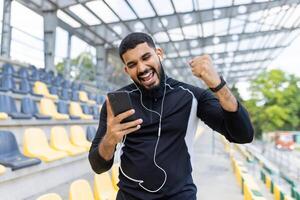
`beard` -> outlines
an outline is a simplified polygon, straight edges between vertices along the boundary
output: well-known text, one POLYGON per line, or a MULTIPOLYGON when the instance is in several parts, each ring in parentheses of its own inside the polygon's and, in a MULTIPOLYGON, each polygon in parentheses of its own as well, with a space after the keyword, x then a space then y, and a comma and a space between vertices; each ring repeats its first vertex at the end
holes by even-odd
POLYGON ((134 81, 136 85, 137 85, 144 90, 151 92, 156 90, 159 89, 162 82, 162 78, 164 77, 163 74, 164 74, 163 69, 162 63, 160 61, 160 66, 158 70, 158 71, 153 68, 145 70, 144 72, 138 75, 138 77, 142 75, 147 73, 152 70, 154 74, 155 72, 159 80, 158 84, 156 84, 150 87, 146 87, 141 83, 141 79, 139 77, 138 79, 139 81, 138 82, 134 81))

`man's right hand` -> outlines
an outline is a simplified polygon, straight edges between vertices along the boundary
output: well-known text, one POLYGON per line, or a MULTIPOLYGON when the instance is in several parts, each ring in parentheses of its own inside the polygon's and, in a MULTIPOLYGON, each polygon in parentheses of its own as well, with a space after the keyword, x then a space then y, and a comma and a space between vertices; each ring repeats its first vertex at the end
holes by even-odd
POLYGON ((110 103, 108 98, 106 97, 107 119, 107 128, 105 136, 102 139, 99 145, 99 152, 102 157, 106 160, 110 160, 113 156, 115 147, 122 139, 124 136, 137 130, 140 129, 141 125, 139 125, 143 122, 142 119, 138 119, 130 122, 125 123, 121 123, 122 120, 134 114, 134 110, 132 109, 115 116, 114 115, 112 111, 110 103))

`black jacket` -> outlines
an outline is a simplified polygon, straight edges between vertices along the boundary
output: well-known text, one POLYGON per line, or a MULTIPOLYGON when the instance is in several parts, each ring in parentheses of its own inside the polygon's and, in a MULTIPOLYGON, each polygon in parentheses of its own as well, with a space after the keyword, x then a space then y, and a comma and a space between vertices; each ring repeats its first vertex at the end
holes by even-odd
MULTIPOLYGON (((253 129, 247 112, 243 106, 239 103, 237 112, 229 112, 222 109, 218 100, 210 91, 184 83, 178 81, 167 77, 165 85, 164 80, 158 89, 148 92, 142 89, 138 90, 135 84, 130 84, 121 89, 129 92, 136 116, 143 119, 142 127, 137 131, 128 135, 125 142, 125 146, 122 148, 121 161, 121 165, 124 172, 130 177, 144 181, 143 186, 154 190, 160 186, 164 180, 164 173, 154 165, 153 158, 155 146, 157 139, 159 119, 158 115, 145 109, 141 104, 141 100, 148 109, 154 110, 160 113, 164 88, 166 86, 166 91, 163 110, 162 121, 162 129, 156 155, 156 162, 167 172, 167 181, 163 188, 155 194, 146 192, 135 182, 128 179, 120 172, 119 180, 119 188, 141 199, 152 199, 161 197, 166 194, 170 194, 179 190, 191 174, 192 170, 191 162, 192 152, 192 146, 199 118, 210 127, 225 136, 230 142, 241 143, 248 143, 252 141, 253 137, 253 129)), ((110 169, 114 160, 106 161, 98 154, 98 145, 106 131, 106 104, 104 103, 101 112, 99 125, 96 136, 92 143, 89 155, 89 160, 93 170, 97 173, 101 173, 110 169)))

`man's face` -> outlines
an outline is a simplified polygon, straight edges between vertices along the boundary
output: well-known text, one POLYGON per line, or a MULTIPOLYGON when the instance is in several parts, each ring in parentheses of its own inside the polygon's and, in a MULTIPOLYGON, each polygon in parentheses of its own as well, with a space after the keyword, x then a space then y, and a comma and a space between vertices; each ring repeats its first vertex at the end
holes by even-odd
POLYGON ((160 58, 158 56, 162 57, 163 52, 160 48, 154 49, 148 46, 149 45, 145 42, 137 45, 134 49, 130 49, 123 54, 122 57, 124 61, 125 65, 125 72, 130 76, 133 81, 137 83, 145 89, 150 90, 154 88, 160 84, 161 70, 160 58))

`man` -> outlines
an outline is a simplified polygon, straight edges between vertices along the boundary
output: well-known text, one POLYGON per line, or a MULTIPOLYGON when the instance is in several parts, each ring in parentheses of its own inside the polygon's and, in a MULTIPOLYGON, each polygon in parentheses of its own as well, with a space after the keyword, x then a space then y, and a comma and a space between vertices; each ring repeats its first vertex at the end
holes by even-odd
POLYGON ((199 118, 212 128, 225 136, 230 142, 241 143, 250 143, 253 138, 253 129, 247 112, 231 93, 224 80, 218 74, 214 68, 211 58, 207 55, 199 56, 189 62, 194 75, 205 82, 215 95, 210 91, 177 81, 165 75, 161 62, 163 58, 163 50, 156 47, 151 37, 144 33, 131 33, 123 39, 119 47, 119 55, 125 66, 125 71, 134 82, 120 89, 129 93, 134 108, 114 117, 108 98, 102 108, 99 126, 89 154, 89 161, 95 173, 101 173, 110 169, 113 163, 116 146, 123 138, 120 173, 118 185, 120 189, 117 196, 118 200, 156 199, 171 200, 195 200, 197 190, 191 175, 192 170, 191 161, 192 154, 191 149, 199 118), (125 123, 121 123, 122 120, 134 114, 139 119, 125 123))

